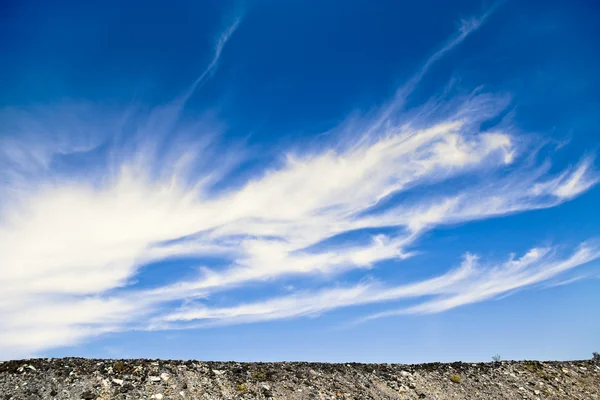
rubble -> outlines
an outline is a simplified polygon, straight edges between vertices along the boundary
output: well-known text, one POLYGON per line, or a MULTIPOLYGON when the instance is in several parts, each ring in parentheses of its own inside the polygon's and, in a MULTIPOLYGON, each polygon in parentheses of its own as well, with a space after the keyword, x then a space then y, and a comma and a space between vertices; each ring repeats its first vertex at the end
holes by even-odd
POLYGON ((295 362, 273 363, 253 363, 147 360, 103 360, 75 358, 9 361, 0 363, 0 400, 74 399, 78 400, 175 399, 267 399, 271 400, 298 399, 499 399, 600 399, 600 362, 596 360, 570 361, 506 361, 487 363, 436 363, 412 365, 390 364, 336 364, 295 362))

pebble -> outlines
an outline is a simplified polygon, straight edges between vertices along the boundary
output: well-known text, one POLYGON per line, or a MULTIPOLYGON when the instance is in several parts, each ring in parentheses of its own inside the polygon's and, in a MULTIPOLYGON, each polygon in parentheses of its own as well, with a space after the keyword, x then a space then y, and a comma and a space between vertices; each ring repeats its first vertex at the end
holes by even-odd
MULTIPOLYGON (((15 399, 41 400, 37 395, 28 396, 28 392, 49 394, 50 398, 67 398, 82 400, 82 392, 89 399, 131 398, 165 400, 197 398, 203 400, 228 397, 277 399, 309 397, 325 399, 366 398, 383 387, 393 396, 444 400, 448 398, 503 398, 512 400, 552 398, 563 399, 589 399, 600 393, 597 388, 600 381, 600 364, 584 361, 569 364, 562 362, 545 364, 544 370, 531 371, 531 364, 518 362, 478 364, 475 368, 469 364, 441 364, 427 367, 394 365, 388 367, 363 365, 289 364, 261 364, 265 371, 276 371, 275 379, 267 381, 256 380, 243 374, 249 367, 241 363, 231 364, 224 363, 204 364, 163 361, 156 368, 142 360, 126 361, 130 375, 106 374, 113 360, 98 363, 98 360, 66 362, 59 359, 49 364, 41 360, 35 361, 35 368, 45 373, 33 373, 27 362, 14 362, 9 369, 0 364, 0 398, 7 394, 15 399), (445 378, 450 370, 470 378, 464 385, 447 386, 445 378), (248 393, 238 393, 235 387, 242 382, 247 382, 248 393), (197 371, 192 370, 194 365, 200 365, 197 371), (368 373, 375 368, 376 376, 368 373), (141 374, 134 373, 135 369, 141 369, 141 374), (3 382, 4 374, 10 377, 3 382), (67 378, 71 371, 73 378, 67 378)), ((376 396, 371 395, 372 399, 383 399, 376 396)))

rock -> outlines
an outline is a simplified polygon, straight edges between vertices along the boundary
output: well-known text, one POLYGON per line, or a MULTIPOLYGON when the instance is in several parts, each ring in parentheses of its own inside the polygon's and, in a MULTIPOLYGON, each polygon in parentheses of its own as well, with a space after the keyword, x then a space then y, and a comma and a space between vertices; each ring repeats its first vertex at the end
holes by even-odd
POLYGON ((500 399, 513 400, 550 398, 560 400, 600 398, 600 368, 590 361, 562 362, 546 362, 541 370, 537 362, 476 363, 426 364, 421 365, 367 364, 282 363, 246 363, 128 360, 42 359, 30 361, 6 361, 0 365, 0 399, 22 400, 37 399, 107 400, 150 399, 156 400, 191 399, 207 400, 226 399, 269 400, 280 399, 300 400, 309 399, 366 399, 377 400, 403 398, 411 399, 430 398, 438 400, 457 399, 500 399), (460 385, 448 385, 448 377, 453 374, 464 377, 460 385), (106 375, 110 367, 119 364, 113 375, 106 375), (261 373, 258 380, 251 372, 261 373), (570 374, 563 374, 563 368, 569 370, 570 374), (33 372, 29 365, 33 366, 38 372, 33 372), (237 390, 245 385, 246 391, 237 390))
POLYGON ((135 387, 130 383, 125 383, 121 388, 120 392, 122 393, 126 393, 135 389, 135 387))
POLYGON ((91 400, 96 399, 96 395, 91 391, 87 390, 82 393, 80 397, 84 400, 91 400))
POLYGON ((36 368, 31 365, 24 364, 16 370, 19 372, 25 372, 26 369, 28 369, 32 371, 36 371, 36 368))

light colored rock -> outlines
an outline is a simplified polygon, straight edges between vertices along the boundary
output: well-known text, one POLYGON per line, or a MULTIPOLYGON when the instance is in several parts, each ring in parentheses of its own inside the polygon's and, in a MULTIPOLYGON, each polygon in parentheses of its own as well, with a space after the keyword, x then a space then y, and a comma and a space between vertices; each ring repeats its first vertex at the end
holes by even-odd
POLYGON ((160 377, 163 381, 168 382, 170 378, 170 375, 167 373, 162 373, 161 372, 160 377))
POLYGON ((161 378, 157 376, 150 376, 149 379, 151 382, 160 382, 161 380, 161 378))
POLYGON ((151 396, 151 400, 152 399, 160 400, 163 399, 164 396, 162 394, 158 393, 159 394, 155 394, 151 396))
POLYGON ((125 380, 113 378, 112 381, 114 383, 119 385, 123 385, 124 381, 125 380))

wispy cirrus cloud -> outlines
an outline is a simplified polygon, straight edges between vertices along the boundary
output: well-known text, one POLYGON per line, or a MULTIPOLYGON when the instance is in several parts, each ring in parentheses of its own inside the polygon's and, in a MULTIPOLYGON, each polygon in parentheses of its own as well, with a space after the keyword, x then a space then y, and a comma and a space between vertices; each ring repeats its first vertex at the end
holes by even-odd
MULTIPOLYGON (((521 258, 490 267, 478 265, 475 256, 467 256, 461 267, 430 279, 391 288, 375 281, 344 288, 335 286, 317 293, 300 288, 288 296, 222 308, 202 307, 173 309, 174 301, 183 304, 253 283, 266 284, 294 276, 319 276, 329 281, 349 270, 372 269, 385 260, 399 261, 415 255, 416 240, 435 227, 557 206, 578 196, 597 183, 599 176, 589 155, 562 171, 551 172, 551 162, 537 163, 531 146, 507 124, 485 129, 481 125, 507 108, 507 96, 476 91, 466 96, 446 94, 416 110, 403 110, 405 98, 425 75, 430 66, 472 33, 487 19, 487 15, 461 24, 456 34, 433 55, 390 103, 373 117, 343 125, 339 143, 330 134, 317 149, 289 150, 281 160, 267 160, 268 168, 254 167, 247 180, 230 185, 227 178, 244 161, 244 152, 231 150, 219 142, 219 128, 207 117, 184 121, 179 118, 182 105, 180 99, 149 111, 131 109, 120 113, 92 105, 1 110, 3 150, 1 154, 0 264, 5 266, 0 279, 0 356, 36 353, 52 347, 69 345, 101 333, 132 329, 181 328, 194 321, 224 323, 249 322, 321 313, 339 307, 433 296, 414 307, 388 313, 436 312, 490 298, 549 279, 598 257, 598 245, 586 242, 567 257, 551 249, 533 249, 521 258), (179 257, 218 257, 224 266, 199 265, 198 274, 181 279, 173 268, 174 282, 143 289, 135 281, 152 263, 179 257), (417 190, 426 186, 432 188, 426 196, 417 190), (462 178, 463 186, 446 185, 462 178), (407 193, 409 200, 394 200, 407 193)), ((211 63, 192 86, 192 91, 214 72, 223 48, 239 24, 238 19, 219 37, 211 63)))
POLYGON ((245 304, 224 308, 186 306, 175 312, 163 316, 156 323, 164 328, 178 326, 168 324, 175 322, 201 321, 200 326, 254 322, 320 314, 337 308, 394 301, 411 298, 424 299, 417 305, 370 315, 358 321, 363 322, 373 319, 398 315, 428 313, 436 313, 460 306, 493 298, 546 281, 564 272, 600 258, 600 247, 597 242, 581 243, 571 254, 561 254, 557 248, 533 248, 517 259, 512 254, 507 261, 496 263, 482 263, 478 256, 471 254, 465 254, 463 261, 458 268, 451 269, 445 274, 414 283, 391 287, 380 282, 373 281, 348 287, 337 287, 314 292, 304 292, 259 302, 245 304))
POLYGON ((239 26, 242 20, 243 13, 238 13, 233 19, 232 21, 220 35, 217 40, 215 45, 213 57, 206 68, 193 83, 182 99, 183 102, 187 101, 192 94, 203 84, 210 78, 215 71, 224 48, 227 43, 239 26))

